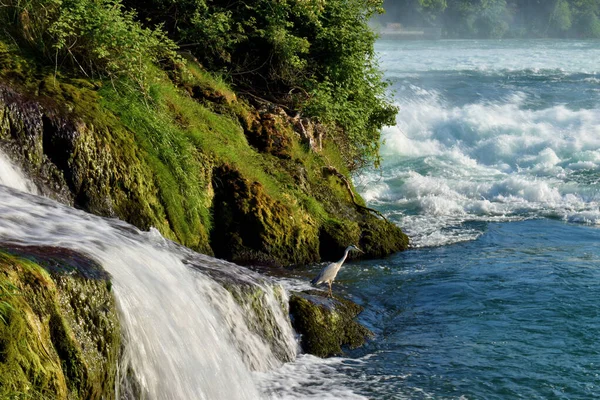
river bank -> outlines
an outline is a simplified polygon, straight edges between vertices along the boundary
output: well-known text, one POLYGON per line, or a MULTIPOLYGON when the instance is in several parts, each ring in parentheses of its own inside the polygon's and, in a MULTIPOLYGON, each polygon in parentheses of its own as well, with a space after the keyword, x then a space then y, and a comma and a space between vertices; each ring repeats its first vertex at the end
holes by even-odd
POLYGON ((273 370, 296 359, 298 342, 293 335, 288 308, 307 351, 323 356, 340 355, 343 348, 360 346, 371 333, 353 320, 362 309, 348 301, 329 300, 313 295, 308 300, 299 292, 288 302, 287 293, 273 282, 234 265, 195 253, 179 245, 241 264, 257 265, 274 270, 337 259, 349 243, 359 244, 368 257, 379 257, 408 248, 408 239, 399 228, 367 207, 354 188, 341 151, 324 126, 307 118, 298 119, 273 102, 245 100, 190 59, 185 82, 176 82, 165 71, 153 70, 155 80, 146 94, 116 82, 79 78, 51 70, 17 47, 0 42, 0 182, 23 192, 1 186, 3 200, 0 267, 2 347, 9 350, 2 360, 4 396, 55 396, 59 398, 118 398, 122 396, 162 398, 256 398, 261 395, 251 372, 273 370), (103 281, 79 276, 72 259, 85 259, 107 273, 103 281), (224 368, 226 377, 239 376, 239 385, 227 388, 210 374, 224 368), (90 298, 99 284, 107 300, 101 307, 90 298), (320 320, 323 316, 336 326, 334 331, 320 320), (307 345, 321 340, 327 332, 327 341, 315 347, 307 345), (102 313, 110 314, 112 323, 106 324, 102 313), (168 385, 155 377, 170 376, 168 385), (225 344, 217 344, 219 335, 227 338, 225 344))

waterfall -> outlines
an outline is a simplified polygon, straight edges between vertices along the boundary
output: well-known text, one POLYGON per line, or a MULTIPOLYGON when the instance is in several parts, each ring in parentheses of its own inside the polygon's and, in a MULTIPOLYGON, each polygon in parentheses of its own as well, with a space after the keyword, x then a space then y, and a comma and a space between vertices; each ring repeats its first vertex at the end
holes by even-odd
POLYGON ((0 185, 4 185, 21 191, 35 194, 39 194, 37 188, 27 180, 20 170, 17 169, 8 159, 5 154, 0 151, 0 185))
MULTIPOLYGON (((281 366, 283 360, 295 359, 297 345, 292 328, 281 304, 288 304, 284 289, 277 291, 260 276, 233 264, 195 253, 163 238, 156 230, 145 232, 119 220, 98 217, 28 193, 34 190, 20 172, 0 154, 0 241, 24 245, 58 246, 83 253, 99 262, 111 274, 126 346, 119 368, 125 383, 125 370, 133 371, 136 383, 144 398, 155 399, 257 399, 263 397, 252 377, 252 371, 263 371, 281 366), (273 325, 273 341, 265 342, 254 323, 253 311, 238 303, 232 293, 240 295, 239 286, 263 292, 261 307, 267 312, 273 325), (226 285, 227 282, 235 282, 234 289, 226 285)), ((127 391, 128 386, 123 384, 116 390, 127 391)), ((118 397, 127 397, 127 393, 118 393, 118 397)))

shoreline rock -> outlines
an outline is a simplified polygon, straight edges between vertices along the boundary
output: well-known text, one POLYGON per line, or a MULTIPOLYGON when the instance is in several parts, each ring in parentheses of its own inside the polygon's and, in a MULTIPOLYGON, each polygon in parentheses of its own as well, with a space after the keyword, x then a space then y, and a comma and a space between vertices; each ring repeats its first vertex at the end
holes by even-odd
POLYGON ((305 352, 321 357, 328 357, 343 354, 343 346, 352 349, 362 346, 368 338, 372 337, 373 333, 355 320, 363 308, 351 301, 340 297, 328 298, 326 292, 311 290, 303 292, 294 292, 290 298, 290 313, 293 327, 301 336, 301 346, 305 352))

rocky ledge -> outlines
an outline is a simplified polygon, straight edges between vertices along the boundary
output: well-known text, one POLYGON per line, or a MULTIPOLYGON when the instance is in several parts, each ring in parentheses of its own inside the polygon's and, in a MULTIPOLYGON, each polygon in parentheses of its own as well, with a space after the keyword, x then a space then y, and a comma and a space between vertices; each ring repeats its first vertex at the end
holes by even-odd
POLYGON ((83 256, 67 249, 50 247, 24 247, 0 244, 0 398, 63 399, 114 399, 117 362, 120 353, 121 337, 115 301, 111 291, 110 277, 99 265, 83 256))

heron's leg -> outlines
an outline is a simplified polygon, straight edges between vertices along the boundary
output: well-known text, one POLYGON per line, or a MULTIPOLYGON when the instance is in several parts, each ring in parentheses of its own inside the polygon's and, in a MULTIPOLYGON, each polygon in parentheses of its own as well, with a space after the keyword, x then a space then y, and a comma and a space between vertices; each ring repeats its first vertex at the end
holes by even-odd
POLYGON ((329 286, 329 293, 328 297, 333 297, 332 292, 332 281, 330 281, 328 282, 329 286))

